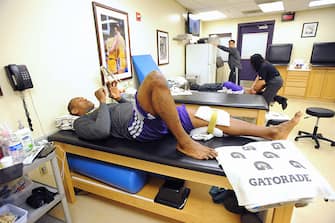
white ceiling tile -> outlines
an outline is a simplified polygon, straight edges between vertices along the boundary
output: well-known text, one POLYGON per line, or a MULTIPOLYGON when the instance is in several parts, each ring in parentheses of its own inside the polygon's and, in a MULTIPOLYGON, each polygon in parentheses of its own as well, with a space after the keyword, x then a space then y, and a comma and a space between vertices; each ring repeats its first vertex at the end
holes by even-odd
MULTIPOLYGON (((277 1, 275 0, 177 0, 179 3, 189 10, 195 13, 216 10, 220 11, 226 14, 228 19, 233 18, 245 17, 246 15, 242 13, 245 11, 258 10, 259 8, 256 2, 261 1, 277 1)), ((285 11, 297 11, 313 9, 315 8, 308 8, 308 4, 310 0, 283 0, 284 4, 285 11)), ((256 15, 261 15, 265 13, 257 13, 256 15)))

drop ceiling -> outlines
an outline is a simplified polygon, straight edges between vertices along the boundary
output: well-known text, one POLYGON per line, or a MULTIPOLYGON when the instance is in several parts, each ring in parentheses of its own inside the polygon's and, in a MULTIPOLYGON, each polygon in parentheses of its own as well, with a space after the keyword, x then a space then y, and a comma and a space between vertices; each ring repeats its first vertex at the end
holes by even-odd
MULTIPOLYGON (((263 13, 260 9, 257 4, 263 3, 274 2, 274 0, 175 0, 182 5, 188 10, 193 13, 197 13, 201 12, 217 10, 225 14, 227 17, 226 19, 254 16, 266 15, 270 13, 263 13)), ((311 0, 283 0, 285 12, 293 11, 312 10, 310 9, 322 8, 318 7, 309 8, 308 5, 311 0)), ((333 5, 323 6, 321 7, 335 7, 334 3, 333 5)), ((279 11, 275 13, 280 13, 279 11)))

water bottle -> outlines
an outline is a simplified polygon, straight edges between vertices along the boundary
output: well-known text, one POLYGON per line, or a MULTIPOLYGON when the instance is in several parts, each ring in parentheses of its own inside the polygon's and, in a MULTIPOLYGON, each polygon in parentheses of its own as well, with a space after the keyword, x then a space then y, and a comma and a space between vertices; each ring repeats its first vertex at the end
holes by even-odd
POLYGON ((24 151, 23 146, 19 138, 15 133, 11 133, 10 136, 10 140, 8 148, 8 152, 10 156, 12 156, 14 163, 19 163, 23 161, 24 157, 24 151))
POLYGON ((24 127, 21 121, 18 121, 19 125, 18 130, 15 132, 17 136, 21 142, 23 146, 24 152, 24 153, 27 157, 31 152, 33 150, 34 144, 31 132, 29 128, 24 127))

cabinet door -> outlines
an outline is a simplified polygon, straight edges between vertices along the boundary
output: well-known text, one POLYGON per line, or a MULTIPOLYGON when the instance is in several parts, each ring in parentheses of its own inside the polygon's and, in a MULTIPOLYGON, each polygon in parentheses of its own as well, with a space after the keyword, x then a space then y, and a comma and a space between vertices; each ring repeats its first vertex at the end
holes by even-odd
POLYGON ((279 95, 283 96, 284 94, 284 90, 286 81, 287 71, 287 66, 276 66, 276 68, 279 72, 283 80, 283 87, 281 87, 277 93, 279 95))
POLYGON ((325 74, 325 77, 321 93, 321 97, 325 99, 335 99, 335 70, 327 70, 325 74))
POLYGON ((324 78, 325 70, 312 70, 310 74, 309 80, 308 82, 307 95, 305 96, 312 98, 320 98, 321 94, 321 91, 323 87, 324 78))

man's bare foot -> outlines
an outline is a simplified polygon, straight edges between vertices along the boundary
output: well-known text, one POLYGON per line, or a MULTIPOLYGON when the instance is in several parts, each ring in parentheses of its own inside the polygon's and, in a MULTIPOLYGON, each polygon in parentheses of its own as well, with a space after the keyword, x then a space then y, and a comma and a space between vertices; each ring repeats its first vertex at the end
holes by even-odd
POLYGON ((295 126, 299 123, 300 119, 303 114, 300 110, 299 112, 296 113, 292 119, 277 126, 274 126, 273 129, 274 130, 272 134, 271 139, 274 140, 287 139, 287 138, 289 134, 295 126))
POLYGON ((196 159, 206 159, 206 160, 215 158, 217 156, 217 152, 215 150, 205 146, 201 145, 201 144, 190 139, 187 143, 185 143, 182 145, 178 143, 177 146, 177 150, 185 154, 186 155, 196 159))

